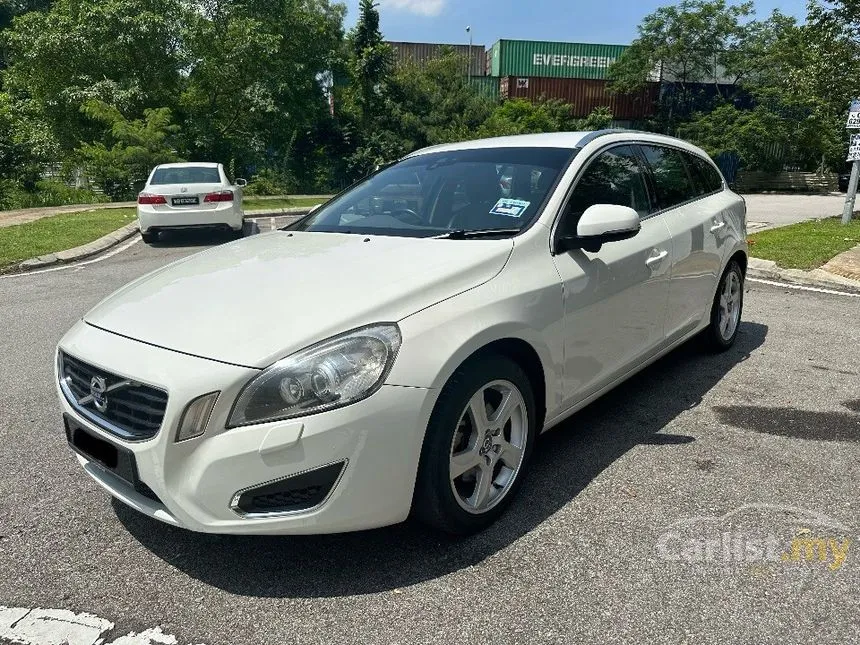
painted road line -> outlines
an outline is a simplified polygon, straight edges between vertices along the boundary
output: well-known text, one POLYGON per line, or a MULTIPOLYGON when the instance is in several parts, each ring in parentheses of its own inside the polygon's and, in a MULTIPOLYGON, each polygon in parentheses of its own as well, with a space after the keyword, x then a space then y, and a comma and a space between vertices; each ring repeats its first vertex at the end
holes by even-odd
POLYGON ((755 278, 747 278, 747 281, 757 283, 786 288, 803 291, 856 298, 860 297, 860 294, 807 286, 797 285, 784 282, 755 278))
POLYGON ((141 238, 135 237, 103 255, 96 258, 80 262, 72 263, 50 268, 10 274, 0 275, 0 279, 18 278, 64 270, 75 269, 100 262, 110 258, 120 253, 141 241, 141 238))
POLYGON ((18 645, 178 645, 178 640, 173 634, 165 634, 160 627, 150 628, 138 633, 131 632, 106 642, 105 635, 114 629, 114 623, 106 619, 87 613, 76 613, 63 609, 15 608, 0 606, 0 642, 9 642, 18 645))

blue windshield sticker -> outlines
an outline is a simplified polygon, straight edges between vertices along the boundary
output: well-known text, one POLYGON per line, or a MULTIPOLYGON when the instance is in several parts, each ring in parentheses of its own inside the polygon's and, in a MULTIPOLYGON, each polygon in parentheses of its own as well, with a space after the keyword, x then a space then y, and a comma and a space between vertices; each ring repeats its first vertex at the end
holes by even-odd
POLYGON ((518 218, 522 216, 530 205, 530 202, 521 200, 501 198, 490 211, 490 214, 518 218))

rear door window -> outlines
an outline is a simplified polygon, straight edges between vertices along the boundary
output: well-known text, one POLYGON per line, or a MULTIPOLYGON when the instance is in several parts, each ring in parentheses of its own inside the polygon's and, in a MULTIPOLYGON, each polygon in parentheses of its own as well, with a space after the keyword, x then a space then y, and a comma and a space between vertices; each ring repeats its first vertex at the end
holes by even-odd
POLYGON ((656 145, 641 145, 641 149, 651 170, 659 209, 668 209, 696 198, 699 193, 690 178, 681 152, 675 149, 656 145))

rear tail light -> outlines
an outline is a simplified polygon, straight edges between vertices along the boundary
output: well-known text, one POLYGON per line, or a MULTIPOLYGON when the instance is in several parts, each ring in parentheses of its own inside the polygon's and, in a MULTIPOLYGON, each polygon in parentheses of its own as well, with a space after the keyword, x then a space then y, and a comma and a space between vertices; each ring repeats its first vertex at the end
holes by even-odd
POLYGON ((140 193, 138 199, 138 204, 146 204, 150 205, 159 204, 167 204, 166 200, 164 196, 146 193, 140 193))
POLYGON ((232 202, 234 198, 234 195, 232 191, 227 190, 208 194, 204 197, 204 202, 232 202))

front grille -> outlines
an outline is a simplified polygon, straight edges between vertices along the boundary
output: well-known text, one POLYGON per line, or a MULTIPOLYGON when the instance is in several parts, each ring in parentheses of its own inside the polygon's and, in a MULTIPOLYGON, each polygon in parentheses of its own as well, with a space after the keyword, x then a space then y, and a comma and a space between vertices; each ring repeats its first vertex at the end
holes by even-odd
POLYGON ((345 460, 308 471, 286 478, 248 489, 237 494, 233 499, 232 508, 240 514, 249 516, 306 511, 319 506, 328 496, 340 477, 346 465, 345 460))
POLYGON ((167 403, 167 393, 154 387, 138 383, 95 367, 66 354, 60 354, 60 364, 62 389, 72 404, 81 412, 104 429, 125 439, 137 441, 152 438, 157 434, 162 424, 167 403), (92 396, 92 381, 98 378, 104 379, 107 391, 104 395, 105 409, 99 410, 92 396))

